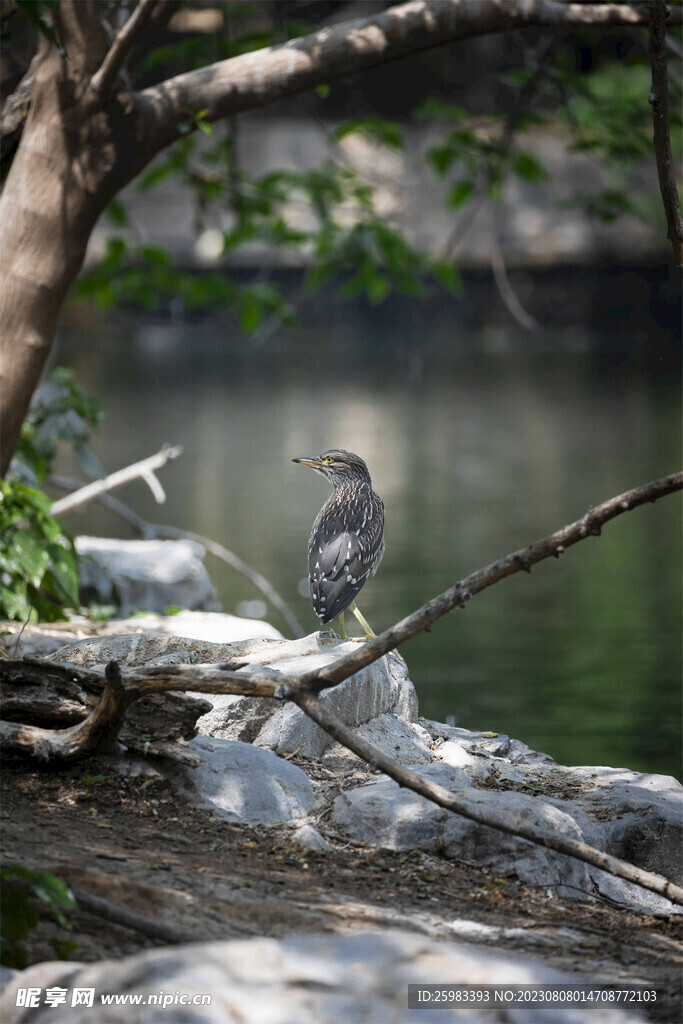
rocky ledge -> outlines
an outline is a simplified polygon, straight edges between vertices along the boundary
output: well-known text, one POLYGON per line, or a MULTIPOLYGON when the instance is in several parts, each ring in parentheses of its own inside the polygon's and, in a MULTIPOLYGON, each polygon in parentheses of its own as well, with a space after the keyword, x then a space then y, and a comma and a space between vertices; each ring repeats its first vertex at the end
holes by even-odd
MULTIPOLYGON (((120 770, 164 775, 193 805, 204 806, 231 821, 251 825, 280 823, 296 829, 299 844, 322 849, 333 835, 393 850, 422 850, 466 862, 563 897, 604 896, 632 910, 677 913, 682 910, 664 899, 566 856, 452 814, 374 771, 328 736, 297 707, 266 698, 197 694, 196 736, 183 745, 193 767, 128 755, 121 759, 120 770)), ((322 695, 322 700, 359 734, 401 764, 466 797, 476 808, 502 809, 508 822, 532 822, 538 833, 561 832, 682 884, 681 851, 683 847, 683 788, 675 778, 601 766, 568 767, 508 736, 460 729, 418 717, 418 698, 404 661, 390 654, 322 695)), ((323 631, 293 642, 276 637, 220 642, 206 636, 231 636, 232 616, 200 615, 130 620, 107 626, 108 634, 67 642, 63 633, 53 639, 56 650, 40 652, 54 661, 101 668, 112 658, 125 666, 219 662, 236 658, 247 673, 252 666, 293 674, 329 664, 354 647, 323 631), (182 637, 159 631, 162 620, 165 628, 196 635, 182 637)))

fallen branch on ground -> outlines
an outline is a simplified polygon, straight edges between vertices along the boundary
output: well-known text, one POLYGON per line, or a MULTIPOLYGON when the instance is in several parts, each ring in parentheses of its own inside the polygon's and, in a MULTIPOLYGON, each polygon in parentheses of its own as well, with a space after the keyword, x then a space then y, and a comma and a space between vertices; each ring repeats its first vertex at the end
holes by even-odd
MULTIPOLYGON (((368 762, 405 786, 440 806, 485 825, 515 835, 608 872, 683 905, 683 889, 662 876, 647 872, 560 833, 535 834, 530 827, 511 828, 504 818, 477 805, 476 794, 454 794, 399 765, 357 735, 320 701, 316 693, 345 679, 425 628, 487 587, 550 556, 558 557, 566 548, 590 536, 598 535, 606 522, 631 509, 683 488, 683 472, 638 487, 590 509, 582 518, 555 533, 476 572, 352 654, 342 658, 326 669, 290 676, 263 671, 239 672, 236 664, 201 666, 155 666, 121 671, 114 661, 106 666, 106 688, 95 710, 81 724, 62 731, 41 729, 8 722, 0 722, 0 735, 6 751, 46 759, 70 760, 99 749, 118 735, 128 706, 147 694, 176 690, 275 697, 292 700, 322 728, 368 762)), ((9 660, 0 663, 0 677, 22 663, 9 660)))

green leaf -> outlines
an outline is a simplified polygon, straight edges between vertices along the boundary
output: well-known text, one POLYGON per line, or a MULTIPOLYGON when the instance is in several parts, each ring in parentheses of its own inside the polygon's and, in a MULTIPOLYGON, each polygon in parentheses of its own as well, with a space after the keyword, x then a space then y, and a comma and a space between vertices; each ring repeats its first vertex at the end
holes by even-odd
POLYGON ((475 185, 473 181, 465 180, 457 183, 449 190, 446 201, 446 205, 451 209, 457 209, 467 202, 475 192, 475 185))
POLYGON ((105 214, 111 223, 117 227, 125 227, 127 224, 127 215, 125 207, 119 198, 114 198, 109 204, 106 209, 105 214))
POLYGON ((460 273, 457 267, 451 263, 443 261, 435 261, 432 266, 432 271, 437 281, 448 291, 452 294, 459 294, 462 290, 462 283, 460 273))
POLYGON ((512 155, 512 166, 515 173, 521 178, 531 184, 536 185, 550 177, 544 165, 531 153, 521 150, 516 150, 512 155))
POLYGON ((400 124, 375 116, 351 119, 340 126, 331 134, 331 139, 336 142, 352 134, 362 134, 372 138, 384 145, 395 150, 402 150, 404 146, 403 130, 400 124))
POLYGON ((13 535, 6 550, 6 567, 10 567, 19 574, 29 583, 36 587, 40 585, 49 561, 48 551, 42 546, 38 537, 26 531, 20 531, 13 535))
POLYGON ((455 149, 450 144, 444 144, 431 148, 427 154, 427 159, 436 172, 440 176, 444 176, 448 171, 456 160, 457 156, 455 149))

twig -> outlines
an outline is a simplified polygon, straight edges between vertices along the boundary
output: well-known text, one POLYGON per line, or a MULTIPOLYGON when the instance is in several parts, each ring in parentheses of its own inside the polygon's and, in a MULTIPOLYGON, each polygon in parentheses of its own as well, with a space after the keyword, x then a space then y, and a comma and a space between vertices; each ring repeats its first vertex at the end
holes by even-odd
POLYGON ((293 694, 294 701, 321 727, 338 741, 364 759, 371 767, 379 769, 403 786, 439 805, 466 818, 572 857, 659 894, 683 906, 683 889, 663 876, 641 869, 577 840, 557 832, 538 834, 531 825, 518 820, 513 826, 507 820, 505 811, 497 811, 491 807, 490 801, 483 802, 480 794, 466 792, 457 794, 398 764, 371 744, 356 734, 329 708, 322 704, 314 693, 293 694))
MULTIPOLYGON (((166 525, 149 523, 128 506, 109 494, 104 493, 97 496, 95 500, 115 512, 127 521, 146 539, 165 537, 172 539, 187 539, 203 546, 208 552, 228 565, 249 580, 280 613, 296 637, 304 637, 304 630, 283 599, 268 580, 231 551, 215 541, 192 532, 166 525)), ((51 476, 49 482, 60 489, 74 491, 81 486, 80 482, 63 476, 51 476)))
POLYGON ((668 99, 668 72, 665 48, 667 9, 665 0, 649 0, 649 50, 652 75, 652 85, 649 99, 653 109, 653 137, 660 189, 668 225, 667 236, 672 244, 677 266, 683 268, 683 227, 670 137, 668 99))
POLYGON ((121 926, 167 944, 182 944, 200 941, 201 937, 195 934, 185 932, 172 926, 142 915, 78 888, 69 886, 70 891, 80 910, 87 912, 115 925, 121 926))
MULTIPOLYGON (((533 565, 551 556, 558 557, 569 547, 590 536, 599 535, 602 526, 620 514, 683 488, 683 472, 679 472, 630 490, 590 509, 582 518, 556 532, 485 567, 474 572, 387 630, 358 647, 354 652, 341 658, 332 665, 306 674, 299 681, 315 692, 336 684, 424 630, 454 608, 461 607, 476 594, 505 578, 521 571, 529 572, 533 565)), ((290 693, 285 689, 280 696, 289 697, 290 693)))
POLYGON ((140 0, 135 9, 117 34, 100 67, 91 78, 87 92, 87 98, 95 101, 105 99, 117 75, 121 69, 136 39, 147 23, 158 0, 140 0))
POLYGON ((490 261, 494 279, 500 295, 511 316, 524 328, 528 330, 536 330, 539 326, 538 321, 525 310, 510 283, 501 249, 499 232, 500 228, 498 208, 495 209, 493 218, 494 222, 491 239, 490 261))
POLYGON ((178 446, 172 447, 164 446, 158 453, 107 476, 105 479, 96 481, 81 488, 77 491, 51 505, 51 514, 57 516, 78 508, 106 492, 141 477, 149 486, 157 502, 161 503, 166 500, 163 488, 154 475, 154 471, 162 467, 170 460, 177 458, 182 452, 182 448, 178 446))

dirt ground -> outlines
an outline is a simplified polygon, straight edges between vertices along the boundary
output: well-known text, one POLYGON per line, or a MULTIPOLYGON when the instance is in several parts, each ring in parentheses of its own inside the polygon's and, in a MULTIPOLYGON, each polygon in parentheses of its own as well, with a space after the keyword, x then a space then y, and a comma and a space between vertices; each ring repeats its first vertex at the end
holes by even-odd
MULTIPOLYGON (((1 781, 0 844, 3 859, 50 871, 70 884, 153 919, 172 925, 200 940, 258 936, 280 936, 293 931, 348 931, 361 928, 405 927, 438 937, 449 935, 448 922, 458 919, 503 929, 491 937, 497 950, 540 954, 548 964, 602 981, 636 981, 671 989, 668 1013, 654 1011, 653 1020, 681 1021, 681 919, 632 914, 605 902, 563 901, 529 889, 514 880, 495 878, 474 867, 417 851, 406 853, 381 851, 347 840, 321 824, 321 830, 334 849, 323 853, 303 851, 292 844, 290 828, 238 826, 183 804, 165 780, 120 777, 109 759, 95 758, 68 769, 41 769, 5 759, 1 781)), ((70 912, 74 934, 66 936, 45 913, 27 943, 28 963, 55 958, 49 941, 52 936, 69 937, 79 944, 71 959, 83 961, 122 956, 160 943, 80 910, 70 912)))

